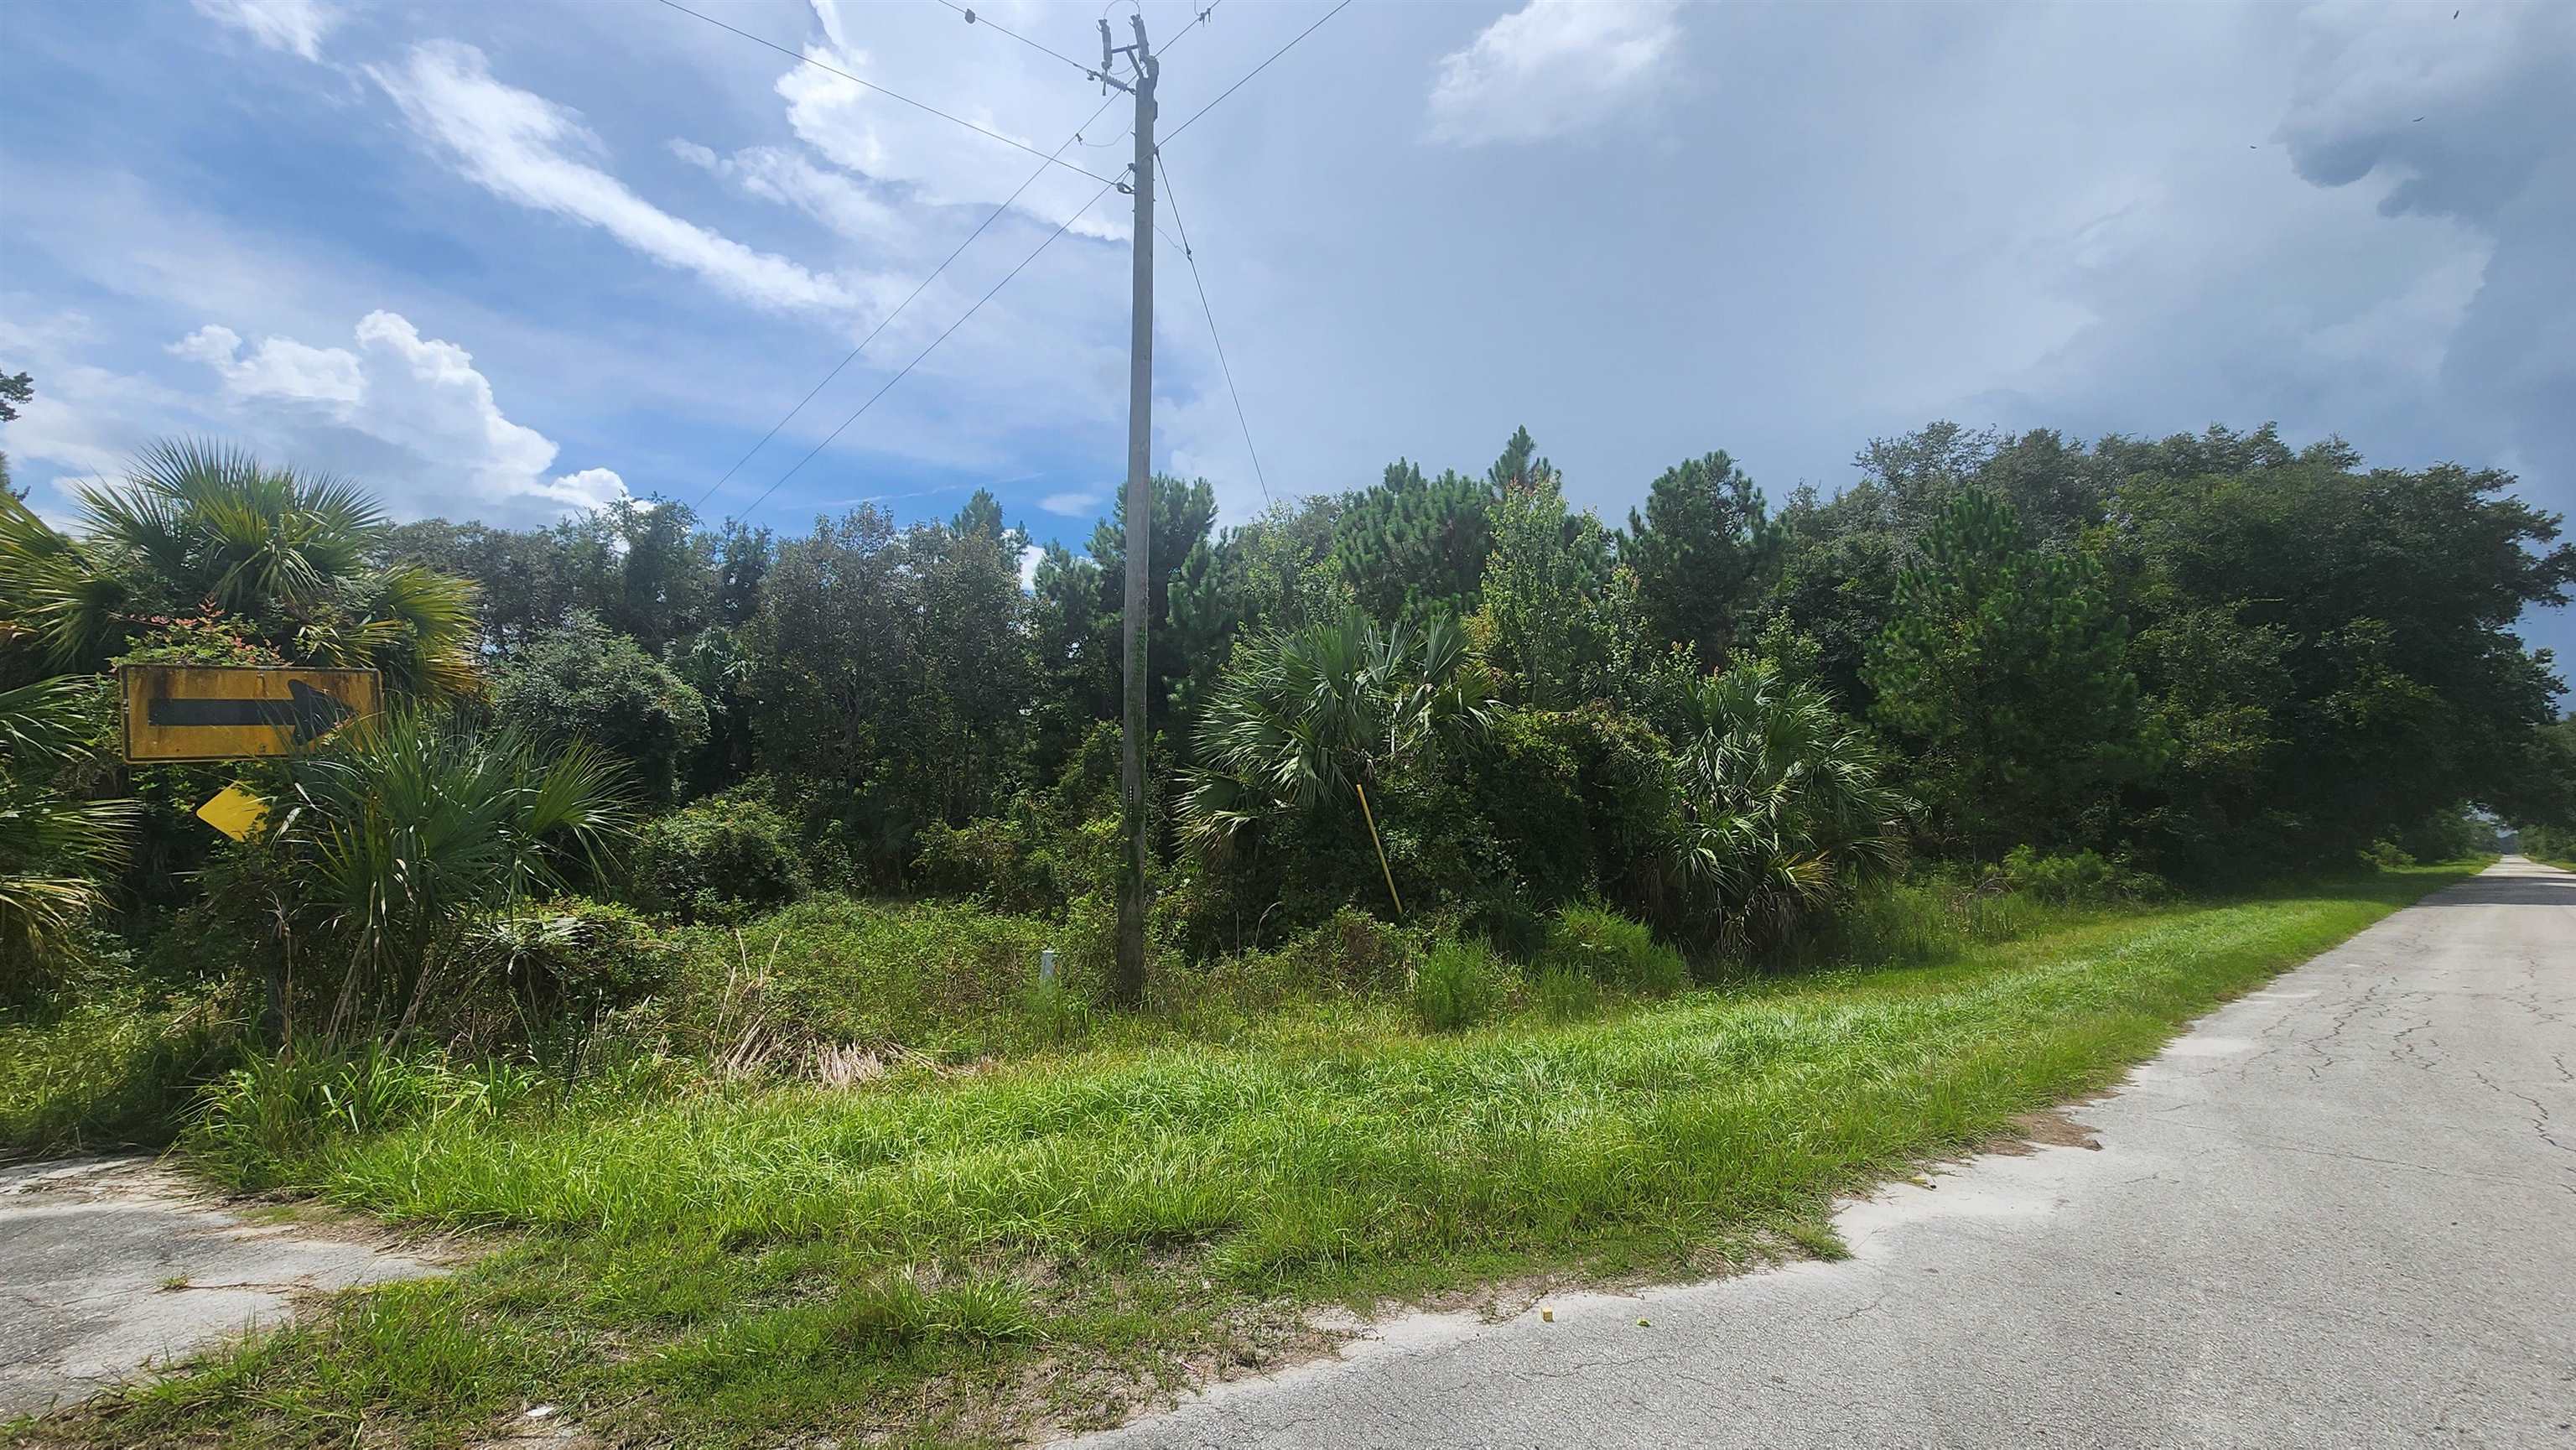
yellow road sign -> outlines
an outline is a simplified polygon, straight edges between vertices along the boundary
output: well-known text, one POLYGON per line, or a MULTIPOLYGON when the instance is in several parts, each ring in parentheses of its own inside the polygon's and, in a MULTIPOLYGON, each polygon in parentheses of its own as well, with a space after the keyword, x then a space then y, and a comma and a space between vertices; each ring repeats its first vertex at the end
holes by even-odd
POLYGON ((259 828, 267 813, 266 801, 236 782, 204 803, 196 812, 199 818, 237 841, 247 841, 259 828))
POLYGON ((376 671, 296 668, 128 664, 120 667, 124 756, 129 762, 198 761, 286 755, 307 747, 343 722, 381 709, 380 681, 376 671))

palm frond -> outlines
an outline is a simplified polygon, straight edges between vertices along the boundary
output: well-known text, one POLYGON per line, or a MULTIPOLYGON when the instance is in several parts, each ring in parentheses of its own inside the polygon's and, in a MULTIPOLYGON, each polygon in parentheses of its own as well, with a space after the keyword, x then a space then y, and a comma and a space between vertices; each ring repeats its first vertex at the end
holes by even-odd
POLYGON ((1265 816, 1324 808, 1353 809, 1355 787, 1431 742, 1481 728, 1491 707, 1490 681, 1453 623, 1383 626, 1355 611, 1340 619, 1244 640, 1202 709, 1195 742, 1201 766, 1183 793, 1180 810, 1183 830, 1204 847, 1230 839, 1265 816))
POLYGON ((24 774, 30 764, 54 765, 78 753, 91 728, 86 709, 99 677, 66 675, 52 677, 0 692, 0 754, 13 774, 24 774))
POLYGON ((1783 682, 1769 663, 1755 660, 1698 680, 1681 701, 1683 732, 1675 767, 1682 800, 1665 852, 1705 938, 1730 950, 1755 950, 1785 939, 1805 916, 1828 905, 1857 878, 1892 868, 1902 858, 1903 828, 1912 804, 1882 781, 1879 751, 1815 689, 1783 682))
POLYGON ((383 714, 341 733, 325 749, 292 762, 294 807, 281 815, 276 842, 296 863, 303 910, 318 933, 343 943, 351 955, 347 998, 385 1004, 416 998, 445 956, 473 924, 526 899, 550 895, 611 871, 634 826, 621 771, 609 756, 582 742, 549 754, 519 735, 479 729, 451 712, 412 707, 383 714))
POLYGON ((0 954, 39 964, 70 950, 73 934, 108 903, 100 881, 125 861, 128 837, 140 807, 135 801, 75 801, 20 780, 12 780, 0 800, 0 954))
POLYGON ((123 486, 84 488, 80 495, 86 531, 136 555, 153 574, 187 599, 209 601, 230 612, 248 612, 277 603, 304 608, 325 600, 338 582, 362 570, 387 523, 373 499, 347 480, 266 467, 246 450, 202 440, 174 439, 148 446, 130 465, 123 486))
POLYGON ((119 575, 103 568, 70 538, 50 527, 19 499, 0 490, 0 642, 13 637, 31 641, 53 667, 69 670, 92 667, 113 647, 121 629, 118 617, 131 591, 119 575))

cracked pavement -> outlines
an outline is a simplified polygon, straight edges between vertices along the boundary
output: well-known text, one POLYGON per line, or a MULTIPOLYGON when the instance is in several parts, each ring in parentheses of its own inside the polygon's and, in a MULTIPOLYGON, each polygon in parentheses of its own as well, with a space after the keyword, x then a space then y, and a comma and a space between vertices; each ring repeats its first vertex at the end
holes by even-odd
POLYGON ((305 1222, 254 1223, 209 1204, 179 1176, 143 1158, 104 1158, 0 1168, 0 1420, 59 1407, 290 1312, 298 1299, 340 1288, 440 1272, 440 1265, 423 1256, 386 1251, 362 1233, 328 1234, 305 1222))
POLYGON ((2485 874, 2430 897, 2202 1020, 2107 1098, 2073 1110, 2102 1145, 1984 1157, 1837 1212, 1854 1257, 1627 1296, 1554 1296, 1501 1323, 1423 1314, 1381 1324, 1338 1359, 1215 1390, 1166 1414, 1081 1442, 1098 1450, 1233 1446, 1563 1447, 1568 1445, 1841 1446, 2564 1446, 2576 1444, 2576 907, 2576 877, 2511 856, 2485 874))

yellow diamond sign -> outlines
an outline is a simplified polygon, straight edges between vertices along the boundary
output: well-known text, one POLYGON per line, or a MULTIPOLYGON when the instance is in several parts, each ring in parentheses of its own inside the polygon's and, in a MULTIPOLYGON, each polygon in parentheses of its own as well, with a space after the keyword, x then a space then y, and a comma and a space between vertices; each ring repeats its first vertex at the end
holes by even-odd
POLYGON ((267 813, 267 802, 236 782, 208 800, 195 812, 199 818, 238 842, 245 842, 259 829, 267 813))

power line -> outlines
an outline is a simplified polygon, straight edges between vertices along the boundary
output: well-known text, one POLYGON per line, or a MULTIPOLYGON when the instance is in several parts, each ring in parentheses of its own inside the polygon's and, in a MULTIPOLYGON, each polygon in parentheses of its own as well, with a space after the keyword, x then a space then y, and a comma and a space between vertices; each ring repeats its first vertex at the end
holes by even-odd
POLYGON ((1109 186, 1116 185, 1113 180, 1039 150, 1028 144, 849 73, 682 5, 676 0, 658 0, 665 6, 763 46, 804 64, 815 67, 905 104, 983 135, 1109 186))
MULTIPOLYGON (((937 1, 960 15, 970 24, 981 24, 1073 68, 1090 80, 1098 81, 1106 79, 1099 70, 1003 25, 986 14, 952 0, 937 1)), ((1224 0, 1214 0, 1210 4, 1196 11, 1191 22, 1164 44, 1162 51, 1167 52, 1192 30, 1207 22, 1224 0)), ((1085 145, 1105 144, 1084 142, 1085 145)))
POLYGON ((873 394, 870 398, 734 517, 747 519, 766 499, 825 448, 951 336, 1036 258, 1071 228, 1072 224, 1115 187, 1115 182, 1105 184, 981 298, 873 394))
MULTIPOLYGON (((1117 144, 1114 140, 1107 143, 1091 143, 1083 138, 1082 131, 1095 123, 1115 100, 1114 96, 1102 104, 1067 140, 1056 148, 1056 154, 1042 154, 1040 167, 1021 183, 1009 197, 991 213, 929 274, 893 309, 854 347, 802 398, 775 424, 731 467, 703 493, 695 506, 702 509, 709 499, 764 447, 816 397, 854 361, 900 315, 927 290, 928 286, 947 270, 986 230, 1015 204, 1021 195, 1053 166, 1064 165, 1096 180, 1104 181, 1104 190, 1096 195, 1071 217, 1053 234, 1007 275, 990 291, 944 332, 882 387, 865 403, 820 443, 759 495, 739 516, 746 516, 763 502, 826 446, 889 390, 925 358, 952 333, 977 311, 1010 280, 1030 263, 1041 252, 1068 229, 1074 220, 1096 203, 1109 189, 1118 185, 1118 181, 1101 178, 1097 174, 1061 161, 1060 156, 1066 145, 1078 143, 1088 146, 1117 144)), ((742 31, 669 0, 661 0, 665 5, 751 40, 803 62, 811 64, 862 85, 923 109, 952 120, 956 118, 916 102, 856 77, 819 62, 812 61, 798 53, 789 51, 761 38, 742 31)), ((1215 10, 1223 4, 1225 0, 1213 0, 1206 7, 1197 11, 1190 23, 1163 47, 1167 51, 1190 32, 1209 22, 1215 10)), ((1098 73, 1092 71, 1087 67, 1011 31, 995 23, 994 28, 1015 39, 1055 56, 1082 71, 1090 78, 1099 79, 1098 73)), ((956 9, 966 16, 970 23, 990 23, 981 16, 965 10, 947 0, 942 0, 942 4, 949 4, 951 9, 956 9)), ((1005 141, 1024 150, 1037 154, 1034 149, 974 126, 970 123, 960 122, 971 128, 1005 141)), ((1188 249, 1184 232, 1182 247, 1186 257, 1188 249)), ((1254 457, 1256 473, 1260 472, 1257 453, 1254 457)), ((1204 309, 1205 297, 1203 283, 1200 289, 1204 309)), ((1215 336, 1213 320, 1211 315, 1211 333, 1215 336)), ((1241 422, 1241 410, 1238 398, 1237 409, 1241 422)), ((1246 432, 1248 451, 1250 446, 1247 425, 1246 432)), ((1266 480, 1262 487, 1267 498, 1266 480)), ((1231 379, 1229 373, 1229 385, 1231 389, 1231 379)), ((1222 351, 1220 342, 1219 346, 1220 356, 1222 351)), ((1193 261, 1193 270, 1195 275, 1195 265, 1193 261)))
MULTIPOLYGON (((1048 165, 1042 164, 935 268, 810 390, 703 493, 694 507, 700 509, 808 405, 834 380, 943 273, 1048 170, 1048 165)), ((1116 101, 1112 96, 1068 138, 1067 144, 1080 144, 1092 147, 1115 146, 1117 141, 1098 143, 1087 141, 1082 134, 1116 101)), ((1207 22, 1223 0, 1217 0, 1196 14, 1190 24, 1174 37, 1174 42, 1207 22)), ((960 8, 946 0, 940 0, 954 9, 960 8)), ((1168 42, 1164 48, 1167 52, 1172 47, 1168 42)), ((1050 156, 1047 160, 1051 164, 1056 158, 1050 156)), ((1056 148, 1059 155, 1065 146, 1056 148)), ((1014 34, 1013 39, 1025 39, 1014 34)))
POLYGON ((1196 11, 1191 22, 1160 47, 1158 53, 1166 56, 1188 34, 1206 23, 1225 0, 1213 0, 1208 5, 1196 11))
POLYGON ((985 15, 949 0, 938 0, 942 4, 961 15, 968 24, 982 24, 1024 45, 1054 58, 1076 69, 1090 79, 1097 80, 1101 78, 1098 71, 1041 43, 1014 31, 985 15))
MULTIPOLYGON (((1049 169, 1042 165, 1030 174, 1009 197, 995 209, 893 309, 802 398, 699 498, 696 507, 702 509, 708 500, 843 371, 952 264, 1049 169)), ((1082 124, 1087 128, 1118 99, 1112 96, 1082 124)), ((1066 144, 1080 137, 1079 128, 1066 144)))
POLYGON ((1272 501, 1249 427, 1247 418, 1218 334, 1217 326, 1192 249, 1187 240, 1186 226, 1178 209, 1176 192, 1158 149, 1153 162, 1163 181, 1164 196, 1171 207, 1175 224, 1181 234, 1181 247, 1192 274, 1211 333, 1211 338, 1223 372, 1266 505, 1272 501))
MULTIPOLYGON (((1352 0, 1341 0, 1333 8, 1249 72, 1163 137, 1164 144, 1176 138, 1193 124, 1305 38, 1348 6, 1352 0)), ((1212 5, 1209 12, 1202 12, 1200 20, 1213 11, 1212 5)))

